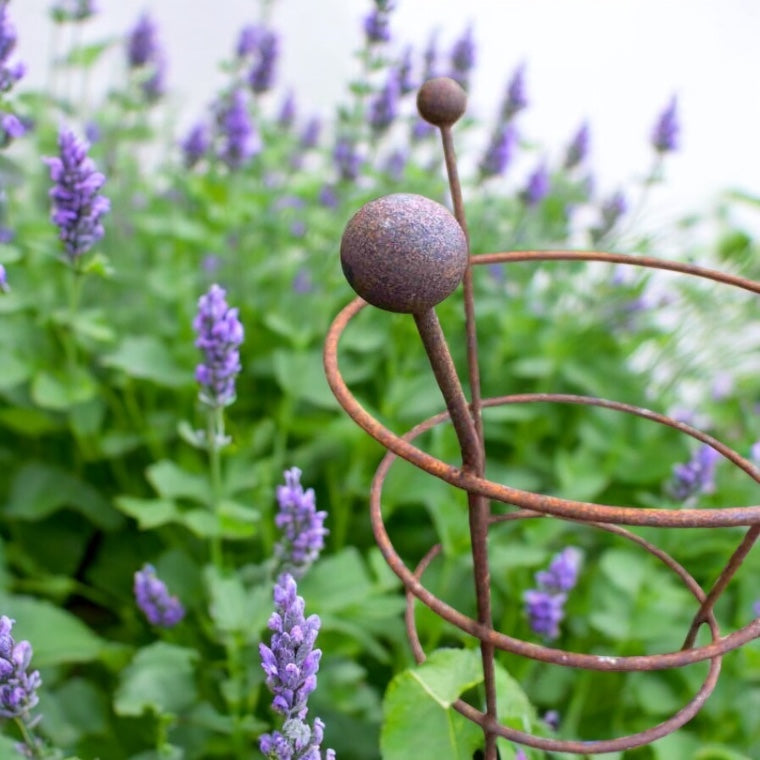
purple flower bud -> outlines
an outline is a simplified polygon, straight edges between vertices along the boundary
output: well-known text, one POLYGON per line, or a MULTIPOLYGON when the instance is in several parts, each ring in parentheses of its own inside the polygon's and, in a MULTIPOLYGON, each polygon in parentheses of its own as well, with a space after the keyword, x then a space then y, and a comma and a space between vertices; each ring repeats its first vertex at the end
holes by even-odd
POLYGON ((236 54, 238 58, 244 58, 253 55, 257 50, 262 32, 262 27, 255 25, 246 25, 240 31, 236 46, 236 54))
MULTIPOLYGON (((316 687, 321 651, 314 646, 321 622, 317 614, 304 618, 304 599, 297 595, 296 581, 287 572, 278 577, 274 590, 275 611, 269 621, 269 627, 273 632, 269 646, 263 643, 258 645, 266 683, 273 695, 272 709, 285 717, 282 729, 260 737, 260 751, 268 757, 283 760, 295 758, 321 759, 320 745, 323 739, 324 723, 317 717, 311 727, 305 722, 308 711, 307 699, 316 687)), ((334 758, 334 753, 327 749, 326 758, 334 758)))
POLYGON ((559 729, 560 721, 560 713, 556 710, 549 710, 543 715, 543 720, 553 731, 557 731, 559 729))
POLYGON ((10 65, 8 59, 16 47, 17 35, 15 27, 8 15, 8 0, 3 0, 0 4, 0 92, 5 92, 11 89, 16 82, 23 77, 25 70, 25 65, 19 62, 10 65))
POLYGON ((680 501, 685 501, 694 498, 700 494, 709 494, 714 492, 715 488, 714 478, 717 463, 720 457, 719 453, 707 444, 703 444, 697 449, 692 457, 687 463, 674 465, 673 474, 667 490, 673 498, 680 501))
POLYGON ((4 615, 0 617, 0 718, 19 718, 27 721, 30 712, 37 704, 39 700, 36 691, 42 682, 38 671, 27 672, 32 656, 32 646, 27 640, 16 643, 12 635, 12 628, 15 621, 4 615))
POLYGON ((679 146, 679 140, 680 126, 677 113, 677 97, 673 96, 669 104, 661 114, 658 119, 652 131, 651 138, 652 145, 658 153, 663 154, 667 152, 675 151, 679 146))
POLYGON ((542 162, 529 177, 526 186, 519 196, 526 206, 532 207, 537 205, 548 195, 550 186, 549 176, 545 165, 542 162))
POLYGON ((318 143, 322 125, 320 119, 316 116, 309 119, 309 120, 301 133, 300 140, 300 145, 302 149, 306 150, 314 148, 318 143))
POLYGON ((158 38, 157 28, 151 16, 147 12, 142 14, 128 36, 127 43, 127 60, 130 68, 139 68, 155 62, 161 55, 161 48, 158 38))
POLYGON ((324 538, 328 531, 323 526, 327 513, 316 510, 314 490, 310 488, 305 492, 300 482, 301 470, 294 467, 284 473, 285 485, 277 486, 277 498, 279 510, 275 518, 275 524, 283 533, 282 538, 275 547, 274 554, 281 567, 297 579, 302 576, 316 560, 324 546, 324 538))
POLYGON ((220 152, 221 159, 232 169, 237 169, 241 167, 252 157, 258 154, 262 147, 261 140, 248 113, 246 96, 241 88, 232 93, 217 115, 217 120, 223 143, 220 152))
POLYGON ((27 127, 16 115, 9 113, 5 113, 0 116, 0 147, 7 147, 13 140, 23 136, 28 132, 27 127))
POLYGON ((493 134, 485 153, 480 162, 479 167, 482 177, 489 177, 503 174, 511 161, 517 142, 517 132, 514 126, 508 122, 500 125, 493 134))
POLYGON ((176 625, 184 616, 185 610, 178 598, 170 595, 164 582, 157 577, 155 569, 151 564, 145 564, 142 569, 134 573, 134 595, 138 606, 152 625, 168 628, 176 625))
POLYGON ((451 52, 451 68, 449 76, 456 81, 466 90, 468 90, 470 75, 475 65, 476 59, 476 53, 475 42, 473 36, 473 29, 471 25, 465 31, 461 38, 456 41, 451 52))
POLYGON ((10 289, 7 280, 7 274, 4 265, 0 264, 0 292, 7 293, 10 289))
POLYGON ((43 159, 49 166, 51 178, 55 184, 48 194, 53 202, 52 220, 59 228, 67 259, 72 265, 105 234, 101 219, 110 209, 110 201, 99 193, 105 181, 104 175, 97 170, 93 161, 87 156, 88 144, 77 139, 71 130, 63 129, 58 136, 59 157, 43 159))
POLYGON ((385 132, 397 117, 398 111, 398 104, 401 93, 396 71, 392 70, 384 87, 370 100, 368 120, 371 128, 377 134, 385 132))
POLYGON ((531 628, 534 632, 549 639, 556 639, 559 635, 559 625, 564 616, 564 605, 567 598, 566 594, 553 594, 540 590, 530 590, 525 592, 523 596, 526 606, 526 611, 531 628))
POLYGON ((760 617, 760 600, 756 601, 753 607, 753 613, 754 613, 756 617, 760 617))
POLYGON ((353 140, 347 137, 340 137, 337 141, 333 153, 333 159, 339 175, 342 180, 351 182, 357 179, 363 163, 363 159, 360 153, 359 153, 353 140))
POLYGON ((588 154, 589 150, 590 135, 588 123, 583 123, 576 133, 567 149, 563 166, 566 170, 570 170, 583 163, 588 154))
POLYGON ((573 589, 576 585, 581 562, 581 553, 576 547, 568 547, 553 557, 547 570, 536 573, 535 578, 537 585, 542 589, 551 593, 567 592, 573 589))
POLYGON ((375 0, 376 7, 364 18, 364 30, 368 44, 389 42, 391 38, 390 27, 390 14, 394 8, 394 3, 387 0, 384 2, 375 0))
POLYGON ((411 45, 407 45, 404 49, 397 67, 397 78, 401 94, 404 95, 408 94, 417 88, 417 84, 412 75, 412 61, 413 49, 411 45))
POLYGON ((752 446, 750 452, 750 458, 756 466, 760 466, 760 441, 756 441, 752 446))
POLYGON ((339 203, 339 199, 335 187, 329 184, 323 184, 318 193, 318 201, 323 208, 334 209, 338 207, 339 203))
POLYGON ((501 119, 504 121, 509 121, 520 111, 526 108, 529 103, 525 89, 525 65, 521 64, 515 71, 508 85, 506 97, 501 109, 501 119))
POLYGON ((514 760, 527 760, 527 756, 522 748, 517 748, 515 752, 515 755, 514 760))
POLYGON ((276 64, 279 56, 279 37, 272 31, 262 27, 259 31, 259 35, 255 51, 255 58, 248 75, 248 83, 254 93, 260 94, 271 90, 274 84, 276 64))
POLYGON ((393 151, 388 157, 385 163, 384 169, 391 180, 395 182, 400 182, 403 177, 407 162, 408 156, 404 149, 399 148, 393 151))
POLYGON ((187 168, 191 168, 196 165, 207 152, 210 145, 210 139, 208 127, 205 123, 200 122, 193 126, 181 142, 180 145, 184 155, 184 163, 187 168))
POLYGON ((214 408, 226 406, 235 401, 235 380, 241 369, 238 347, 243 343, 244 332, 243 327, 238 318, 238 309, 228 307, 225 290, 214 283, 205 295, 201 296, 198 303, 198 312, 193 322, 193 327, 197 335, 195 346, 203 352, 205 360, 196 367, 196 378, 201 387, 199 397, 202 402, 214 408))
POLYGON ((296 105, 294 93, 289 91, 282 103, 277 118, 277 125, 281 128, 286 130, 291 128, 296 119, 296 105))

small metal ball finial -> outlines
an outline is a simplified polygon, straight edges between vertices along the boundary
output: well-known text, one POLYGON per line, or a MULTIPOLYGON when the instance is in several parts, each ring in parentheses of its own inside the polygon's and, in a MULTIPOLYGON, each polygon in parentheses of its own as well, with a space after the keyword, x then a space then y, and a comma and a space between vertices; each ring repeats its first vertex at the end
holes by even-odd
POLYGON ((369 303, 379 308, 394 312, 421 314, 441 302, 455 290, 463 278, 468 262, 468 244, 462 228, 451 213, 443 205, 419 195, 398 193, 381 197, 364 205, 349 221, 341 241, 341 261, 344 273, 352 288, 369 303))
POLYGON ((467 96, 463 88, 453 79, 446 77, 438 77, 429 80, 424 83, 418 92, 417 99, 417 108, 423 119, 436 126, 440 127, 451 126, 459 119, 466 110, 467 96))

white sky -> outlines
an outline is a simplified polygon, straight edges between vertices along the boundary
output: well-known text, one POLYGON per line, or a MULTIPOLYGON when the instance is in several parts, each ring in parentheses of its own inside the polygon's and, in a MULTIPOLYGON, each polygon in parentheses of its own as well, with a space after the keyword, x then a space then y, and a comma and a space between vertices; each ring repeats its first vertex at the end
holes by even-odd
MULTIPOLYGON (((760 154, 755 146, 760 132, 760 103, 756 83, 760 65, 760 2, 756 0, 487 0, 399 0, 392 30, 398 38, 424 44, 432 27, 441 29, 440 40, 446 47, 472 21, 480 56, 471 97, 473 108, 484 116, 495 109, 514 66, 525 61, 531 106, 522 119, 524 131, 547 145, 550 155, 557 155, 581 120, 588 117, 592 128, 592 160, 601 187, 609 187, 647 170, 650 156, 647 142, 652 124, 673 93, 677 93, 683 127, 681 152, 669 162, 667 190, 658 197, 664 205, 691 210, 727 186, 739 187, 760 197, 760 154)), ((169 52, 169 82, 188 120, 200 112, 218 83, 217 62, 230 54, 240 25, 258 19, 258 0, 119 0, 100 0, 102 14, 85 26, 84 39, 92 40, 128 30, 142 9, 149 9, 158 21, 169 52)), ((284 33, 282 80, 293 86, 304 109, 328 114, 353 70, 352 53, 361 38, 361 20, 371 6, 369 0, 276 0, 273 23, 284 33)), ((13 0, 10 10, 19 32, 19 55, 29 63, 28 83, 44 85, 51 39, 46 14, 51 0, 13 0)))

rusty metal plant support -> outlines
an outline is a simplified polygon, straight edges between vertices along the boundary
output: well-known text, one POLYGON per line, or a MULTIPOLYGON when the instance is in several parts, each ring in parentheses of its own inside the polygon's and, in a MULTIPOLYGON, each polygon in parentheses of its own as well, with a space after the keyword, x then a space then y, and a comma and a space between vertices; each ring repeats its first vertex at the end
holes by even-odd
POLYGON ((760 534, 760 506, 678 510, 613 506, 569 500, 516 489, 484 478, 485 451, 481 410, 506 404, 546 403, 596 406, 635 416, 673 428, 710 446, 760 484, 760 471, 740 455, 716 439, 688 425, 652 411, 611 400, 564 394, 524 394, 481 399, 471 267, 484 264, 558 260, 595 261, 666 270, 716 281, 760 295, 760 283, 693 265, 660 259, 603 252, 562 250, 507 252, 471 255, 451 128, 465 110, 466 95, 451 79, 439 78, 424 83, 417 97, 421 116, 440 129, 454 212, 418 195, 394 194, 368 203, 350 220, 341 243, 341 260, 347 279, 360 296, 339 312, 327 335, 324 356, 326 374, 332 391, 347 413, 388 451, 377 470, 370 492, 370 516, 375 537, 385 559, 407 588, 407 631, 417 663, 425 660, 414 620, 414 600, 419 600, 439 616, 479 641, 484 675, 485 711, 458 699, 453 707, 484 730, 485 760, 495 760, 497 736, 543 750, 590 754, 618 751, 647 744, 674 731, 696 715, 717 684, 722 655, 760 636, 760 618, 724 637, 720 632, 712 609, 760 534), (620 536, 642 547, 677 575, 696 600, 697 609, 681 650, 666 653, 634 656, 605 656, 571 652, 517 639, 493 629, 487 539, 489 528, 497 523, 550 516, 582 523, 620 536), (598 671, 646 671, 680 667, 709 659, 707 678, 692 699, 669 719, 644 731, 612 739, 585 741, 541 737, 499 724, 493 659, 497 649, 554 665, 598 671), (401 437, 383 426, 358 403, 344 382, 338 364, 338 342, 349 323, 368 303, 389 311, 412 314, 448 410, 421 423, 401 437), (398 555, 385 528, 381 508, 382 485, 393 462, 399 457, 467 493, 477 617, 468 617, 428 591, 421 581, 427 568, 441 550, 438 544, 411 570, 398 555), (709 591, 705 591, 673 557, 627 529, 624 525, 697 528, 748 527, 740 543, 709 591), (462 283, 463 287, 470 399, 465 397, 434 308, 462 283), (462 453, 462 467, 453 467, 415 447, 414 440, 425 431, 449 421, 453 425, 462 453), (695 647, 697 633, 703 624, 709 628, 711 642, 695 647), (518 508, 504 513, 491 510, 493 502, 518 508))

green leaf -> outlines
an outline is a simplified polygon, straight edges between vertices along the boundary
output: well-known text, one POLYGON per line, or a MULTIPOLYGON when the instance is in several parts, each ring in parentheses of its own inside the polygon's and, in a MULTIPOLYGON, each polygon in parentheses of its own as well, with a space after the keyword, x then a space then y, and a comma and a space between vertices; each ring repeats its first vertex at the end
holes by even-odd
POLYGON ((86 662, 97 659, 108 645, 75 616, 46 601, 30 597, 16 596, 1 597, 3 613, 16 620, 14 631, 14 638, 29 640, 33 645, 33 656, 32 663, 34 667, 86 662))
POLYGON ((184 470, 170 460, 162 460, 149 466, 146 471, 146 477, 163 499, 171 500, 184 498, 194 502, 206 505, 210 502, 211 497, 209 484, 206 477, 184 470))
POLYGON ((2 372, 0 372, 0 390, 11 388, 27 380, 32 375, 32 365, 22 359, 9 351, 4 350, 2 361, 2 372))
POLYGON ((31 393, 33 400, 41 407, 56 410, 64 410, 89 400, 95 395, 97 388, 92 376, 83 369, 77 368, 73 370, 60 370, 55 372, 39 371, 32 380, 31 393))
POLYGON ((72 49, 63 61, 64 65, 81 66, 87 68, 91 67, 115 42, 114 38, 98 42, 84 45, 80 45, 72 49))
POLYGON ((148 380, 162 386, 176 388, 192 384, 192 372, 185 370, 177 365, 171 357, 168 347, 157 338, 152 336, 128 336, 121 343, 114 353, 110 354, 102 360, 105 365, 122 371, 130 377, 148 380))
POLYGON ((136 520, 141 530, 148 530, 172 522, 180 522, 182 518, 181 513, 176 503, 170 500, 162 499, 144 499, 135 497, 121 496, 115 500, 116 506, 123 512, 136 520))
POLYGON ((8 503, 5 508, 5 514, 22 520, 38 521, 63 508, 68 507, 83 514, 96 525, 105 529, 113 529, 121 522, 118 515, 96 489, 65 471, 42 463, 30 462, 21 468, 14 479, 12 484, 8 503))
POLYGON ((161 715, 178 715, 195 703, 197 691, 194 676, 194 664, 199 658, 198 651, 162 642, 156 642, 139 650, 130 664, 122 673, 114 698, 114 708, 117 714, 124 716, 140 716, 146 711, 161 715))
POLYGON ((336 409, 340 407, 327 384, 324 372, 321 351, 317 350, 305 351, 292 351, 279 349, 275 351, 272 358, 275 378, 282 390, 296 399, 309 402, 321 408, 336 409))
POLYGON ((247 589, 237 574, 223 574, 213 567, 209 567, 205 575, 210 598, 209 612, 218 630, 227 633, 248 633, 257 636, 270 616, 272 608, 272 589, 269 584, 258 585, 252 589, 247 589))
POLYGON ((426 662, 396 675, 388 686, 383 703, 384 718, 380 741, 383 760, 472 760, 473 754, 482 743, 482 732, 478 727, 449 708, 455 699, 482 680, 480 654, 477 650, 445 649, 433 652, 426 662))

